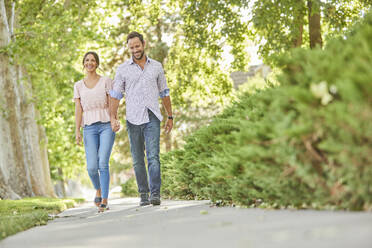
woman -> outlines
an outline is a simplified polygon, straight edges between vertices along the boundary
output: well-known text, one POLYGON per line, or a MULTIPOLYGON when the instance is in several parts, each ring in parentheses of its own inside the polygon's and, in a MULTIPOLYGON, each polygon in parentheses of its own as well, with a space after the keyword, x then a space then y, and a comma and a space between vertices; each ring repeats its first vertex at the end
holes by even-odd
POLYGON ((83 134, 87 165, 88 174, 96 191, 94 202, 101 212, 108 210, 108 196, 110 176, 109 169, 109 160, 115 137, 115 132, 111 129, 109 110, 109 92, 112 87, 112 80, 107 77, 98 75, 96 71, 99 65, 99 56, 94 52, 88 52, 84 55, 83 64, 86 74, 85 78, 75 83, 74 88, 75 112, 76 134, 76 141, 79 146, 82 139, 80 129, 83 126, 83 134))

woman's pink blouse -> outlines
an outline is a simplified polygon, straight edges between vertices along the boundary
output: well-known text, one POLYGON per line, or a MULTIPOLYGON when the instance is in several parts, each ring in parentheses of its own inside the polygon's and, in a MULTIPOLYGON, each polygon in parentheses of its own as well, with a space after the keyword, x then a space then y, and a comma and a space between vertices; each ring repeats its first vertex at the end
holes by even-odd
POLYGON ((83 110, 82 126, 92 124, 96 122, 110 122, 109 106, 108 101, 109 92, 112 88, 113 82, 110 78, 105 76, 101 76, 95 87, 91 89, 86 87, 85 83, 81 80, 75 83, 74 88, 74 98, 80 98, 81 105, 83 110))

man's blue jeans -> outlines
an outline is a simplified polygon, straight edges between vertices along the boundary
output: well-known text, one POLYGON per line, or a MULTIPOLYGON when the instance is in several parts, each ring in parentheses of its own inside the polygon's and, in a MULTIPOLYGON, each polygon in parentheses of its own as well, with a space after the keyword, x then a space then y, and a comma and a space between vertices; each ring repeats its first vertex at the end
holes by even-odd
POLYGON ((101 122, 97 122, 90 125, 86 125, 83 130, 84 144, 86 156, 87 166, 88 173, 91 180, 95 189, 97 190, 101 189, 102 198, 108 199, 109 185, 110 179, 109 166, 109 162, 110 156, 115 138, 115 132, 112 131, 110 122, 103 123, 101 122))
POLYGON ((160 170, 159 150, 160 132, 160 120, 150 111, 148 110, 150 122, 140 125, 134 125, 127 121, 127 130, 130 143, 131 152, 133 161, 133 165, 137 182, 139 193, 146 193, 151 192, 151 194, 160 194, 161 179, 160 170), (149 180, 149 184, 144 159, 144 151, 146 147, 146 155, 148 164, 149 180))

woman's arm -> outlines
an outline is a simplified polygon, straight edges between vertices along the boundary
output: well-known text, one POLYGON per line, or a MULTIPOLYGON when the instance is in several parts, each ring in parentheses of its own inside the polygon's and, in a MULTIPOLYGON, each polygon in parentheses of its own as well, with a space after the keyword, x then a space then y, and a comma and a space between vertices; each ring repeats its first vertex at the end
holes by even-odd
POLYGON ((117 112, 120 100, 110 97, 109 98, 109 106, 110 118, 112 130, 115 132, 119 131, 120 127, 120 121, 119 121, 117 112))
POLYGON ((81 145, 81 139, 82 141, 80 129, 82 120, 82 116, 83 110, 81 105, 80 98, 75 98, 75 127, 76 143, 79 145, 81 145))

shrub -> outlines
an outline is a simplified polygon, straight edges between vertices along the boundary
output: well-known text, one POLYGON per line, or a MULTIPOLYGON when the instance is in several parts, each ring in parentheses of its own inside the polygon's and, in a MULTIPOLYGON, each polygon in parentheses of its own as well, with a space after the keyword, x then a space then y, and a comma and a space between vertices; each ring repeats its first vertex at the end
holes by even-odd
POLYGON ((355 26, 346 39, 330 40, 325 50, 317 49, 312 50, 298 49, 277 60, 283 71, 279 79, 281 86, 242 95, 238 102, 215 118, 210 125, 202 128, 186 139, 186 144, 183 149, 174 151, 162 156, 163 182, 163 193, 172 197, 208 199, 243 205, 283 207, 327 207, 356 210, 369 209, 372 205, 372 190, 371 186, 372 170, 372 131, 371 125, 372 117, 372 42, 372 15, 369 14, 362 23, 355 26))
POLYGON ((134 177, 130 177, 125 183, 121 185, 122 189, 121 192, 124 198, 125 197, 133 197, 138 195, 137 191, 137 187, 135 178, 134 177))

